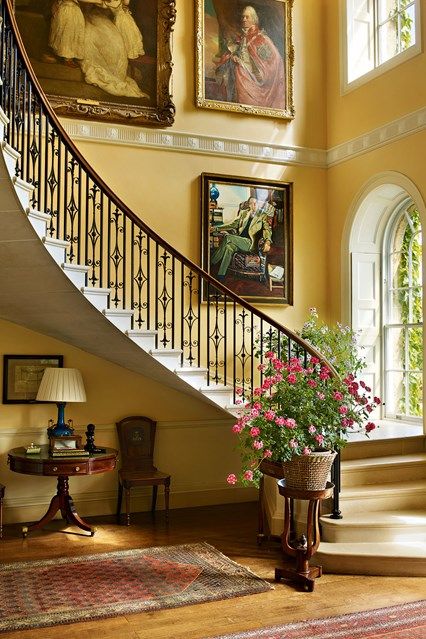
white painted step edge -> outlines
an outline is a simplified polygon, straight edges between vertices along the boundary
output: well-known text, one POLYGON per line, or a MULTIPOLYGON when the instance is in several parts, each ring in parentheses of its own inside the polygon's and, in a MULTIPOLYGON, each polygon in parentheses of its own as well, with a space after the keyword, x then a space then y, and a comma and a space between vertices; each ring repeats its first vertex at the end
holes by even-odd
POLYGON ((89 266, 74 264, 62 263, 61 266, 64 272, 73 284, 79 289, 85 285, 86 280, 86 276, 90 268, 89 266))

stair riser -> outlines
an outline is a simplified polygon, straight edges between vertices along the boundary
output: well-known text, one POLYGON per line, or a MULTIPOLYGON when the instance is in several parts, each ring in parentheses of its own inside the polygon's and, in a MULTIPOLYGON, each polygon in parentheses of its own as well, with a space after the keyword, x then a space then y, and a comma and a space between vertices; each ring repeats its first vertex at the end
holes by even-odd
POLYGON ((201 386, 205 386, 206 382, 206 374, 197 374, 199 375, 193 374, 183 373, 177 372, 178 376, 187 383, 196 388, 200 388, 201 386))
POLYGON ((108 302, 109 294, 99 293, 95 292, 91 292, 86 290, 84 293, 85 298, 94 306, 101 312, 107 308, 108 302))
POLYGON ((16 175, 16 170, 17 160, 20 156, 20 154, 15 152, 14 150, 4 145, 3 150, 3 155, 8 173, 12 177, 16 175))
POLYGON ((164 354, 158 354, 160 353, 153 354, 153 357, 160 363, 168 369, 173 371, 180 366, 181 355, 169 354, 165 350, 164 354))
POLYGON ((370 496, 367 497, 360 494, 359 497, 348 498, 341 494, 340 507, 344 517, 345 512, 352 514, 355 513, 390 510, 420 510, 426 507, 426 492, 401 493, 396 492, 393 494, 370 496))
POLYGON ((86 271, 83 272, 72 269, 66 269, 66 265, 62 267, 65 273, 69 279, 76 287, 80 289, 85 286, 86 280, 86 271))
MULTIPOLYGON (((366 542, 370 543, 377 542, 377 543, 390 542, 404 543, 409 541, 413 542, 426 543, 426 532, 424 526, 384 527, 370 527, 366 526, 360 527, 349 527, 345 528, 344 523, 340 526, 333 527, 329 527, 322 521, 322 527, 321 540, 333 543, 361 543, 366 542)), ((344 522, 344 519, 340 521, 344 522)))
POLYGON ((61 264, 64 263, 66 256, 65 251, 63 248, 49 244, 46 241, 45 246, 46 249, 56 262, 57 264, 61 264))
POLYGON ((150 351, 155 348, 155 335, 153 336, 129 336, 132 341, 142 349, 145 351, 150 351))
POLYGON ((323 571, 327 573, 350 574, 392 576, 426 576, 426 559, 423 558, 407 557, 400 558, 396 557, 382 557, 351 555, 335 555, 331 556, 323 553, 319 549, 315 556, 314 564, 322 565, 323 571))
POLYGON ((225 407, 232 403, 232 393, 228 392, 224 392, 209 390, 203 390, 202 393, 207 397, 220 406, 225 407))
POLYGON ((26 210, 30 205, 30 198, 32 194, 32 189, 28 189, 18 183, 14 182, 16 183, 14 185, 16 194, 20 202, 23 209, 26 210))
POLYGON ((426 479, 426 464, 421 462, 409 464, 393 464, 390 466, 378 468, 369 468, 353 470, 342 470, 342 487, 350 487, 366 485, 372 485, 386 483, 394 483, 400 481, 406 481, 426 479))
POLYGON ((342 450, 342 460, 366 459, 371 458, 377 458, 385 456, 408 454, 414 454, 425 450, 425 438, 420 436, 419 437, 399 438, 386 440, 372 441, 372 440, 361 443, 351 443, 342 450))
POLYGON ((29 213, 28 218, 33 228, 40 239, 46 236, 47 225, 45 220, 34 216, 30 214, 29 213))
POLYGON ((131 329, 131 318, 127 316, 113 315, 109 314, 107 310, 104 314, 107 319, 119 329, 124 332, 131 329))

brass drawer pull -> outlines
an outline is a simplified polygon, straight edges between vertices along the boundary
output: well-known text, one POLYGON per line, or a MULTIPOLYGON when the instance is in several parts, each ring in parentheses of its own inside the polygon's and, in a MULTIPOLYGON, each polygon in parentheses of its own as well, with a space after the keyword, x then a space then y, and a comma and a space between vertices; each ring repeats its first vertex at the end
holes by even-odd
POLYGON ((75 467, 75 472, 79 472, 80 471, 80 467, 78 466, 75 467))

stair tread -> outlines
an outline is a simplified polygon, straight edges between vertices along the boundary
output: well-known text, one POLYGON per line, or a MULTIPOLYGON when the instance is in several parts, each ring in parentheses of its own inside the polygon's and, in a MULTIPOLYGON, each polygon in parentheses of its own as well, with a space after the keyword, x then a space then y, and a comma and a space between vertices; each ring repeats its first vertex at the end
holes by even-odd
POLYGON ((209 369, 200 367, 183 366, 176 369, 175 372, 179 374, 180 373, 198 373, 196 374, 203 373, 207 373, 209 369))
POLYGON ((144 329, 130 329, 125 332, 129 336, 154 336, 158 333, 157 332, 156 330, 144 329))
POLYGON ((159 348, 158 348, 156 349, 152 349, 148 352, 153 355, 162 354, 169 354, 171 355, 182 354, 183 351, 180 349, 159 348))
POLYGON ((363 458, 351 460, 346 460, 342 461, 342 470, 349 470, 389 466, 391 467, 396 465, 405 464, 412 464, 426 462, 426 453, 419 452, 410 454, 400 455, 386 456, 374 458, 363 458))
POLYGON ((411 557, 415 559, 426 559, 426 544, 421 541, 416 542, 412 541, 402 542, 382 542, 378 543, 360 542, 321 542, 318 550, 318 554, 322 553, 330 555, 346 555, 372 557, 389 557, 397 561, 398 557, 404 558, 411 557))
POLYGON ((426 479, 421 480, 403 481, 373 484, 359 485, 352 487, 345 487, 342 491, 341 495, 343 499, 349 497, 357 496, 362 498, 362 495, 372 495, 384 493, 398 494, 416 491, 426 491, 426 479))
POLYGON ((375 527, 400 526, 415 526, 422 525, 426 527, 426 514, 424 510, 390 510, 386 511, 367 511, 359 513, 344 513, 343 519, 332 519, 326 515, 321 517, 322 524, 326 526, 341 527, 356 527, 371 526, 375 527))

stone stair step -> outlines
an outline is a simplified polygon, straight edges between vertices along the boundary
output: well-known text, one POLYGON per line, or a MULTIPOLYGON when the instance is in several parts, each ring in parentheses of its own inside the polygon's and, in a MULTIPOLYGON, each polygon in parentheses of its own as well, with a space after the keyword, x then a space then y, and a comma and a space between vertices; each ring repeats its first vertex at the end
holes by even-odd
POLYGON ((34 190, 34 186, 27 182, 16 176, 12 176, 12 182, 14 186, 16 194, 20 202, 23 209, 26 210, 30 205, 30 199, 32 195, 34 190))
POLYGON ((79 264, 72 264, 64 263, 60 265, 64 272, 70 280, 77 288, 81 289, 85 284, 86 280, 86 276, 91 267, 79 264))
POLYGON ((405 455, 399 455, 387 456, 376 458, 367 458, 342 461, 342 487, 349 487, 357 485, 361 485, 372 484, 421 479, 426 479, 426 453, 419 452, 405 455))
POLYGON ((32 226, 40 239, 46 236, 47 223, 48 225, 51 219, 51 215, 35 209, 30 208, 26 210, 27 216, 32 226))
POLYGON ((141 348, 146 351, 150 351, 155 349, 155 342, 157 331, 140 329, 138 330, 132 330, 126 331, 126 335, 141 348))
POLYGON ((416 542, 396 543, 392 542, 376 543, 335 543, 321 542, 318 550, 311 563, 323 566, 324 572, 346 574, 401 576, 426 576, 426 545, 422 542, 416 542))
POLYGON ((232 404, 233 394, 233 386, 217 385, 213 384, 211 385, 198 388, 204 395, 222 407, 228 406, 232 404))
POLYGON ((179 366, 181 359, 182 354, 182 350, 178 349, 173 349, 159 348, 157 349, 153 349, 149 351, 150 353, 157 361, 170 370, 173 371, 179 366))
POLYGON ((102 312, 109 321, 122 331, 125 332, 131 329, 131 325, 134 312, 132 309, 103 309, 102 312))
POLYGON ((199 367, 191 367, 186 367, 175 368, 175 373, 182 379, 189 384, 195 388, 199 388, 205 385, 207 377, 208 369, 199 367))
POLYGON ((63 264, 66 257, 66 250, 70 247, 70 242, 58 239, 57 238, 43 237, 42 241, 45 246, 47 250, 56 262, 59 264, 63 264))
POLYGON ((6 142, 1 142, 1 147, 6 166, 8 172, 11 177, 15 176, 16 170, 16 163, 22 155, 6 142))
POLYGON ((87 299, 100 311, 107 309, 108 304, 108 300, 111 290, 112 289, 106 288, 100 288, 83 286, 80 290, 87 299))
POLYGON ((337 543, 366 542, 400 542, 409 541, 426 543, 426 512, 422 510, 390 510, 388 511, 377 511, 345 514, 342 520, 331 519, 329 515, 325 515, 320 518, 322 531, 320 536, 324 542, 337 543))
POLYGON ((426 508, 426 480, 397 482, 396 484, 386 483, 345 488, 340 495, 340 504, 343 516, 346 514, 358 513, 366 511, 381 511, 402 509, 405 510, 426 508))

